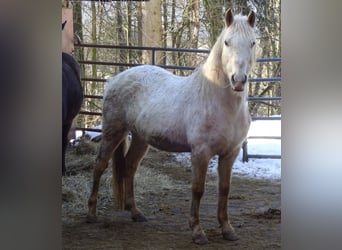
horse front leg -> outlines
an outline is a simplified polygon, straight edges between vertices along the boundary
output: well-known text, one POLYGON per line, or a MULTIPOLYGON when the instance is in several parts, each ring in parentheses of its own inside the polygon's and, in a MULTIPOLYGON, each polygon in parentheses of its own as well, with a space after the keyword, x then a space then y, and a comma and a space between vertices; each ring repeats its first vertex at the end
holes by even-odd
POLYGON ((229 192, 230 190, 231 178, 232 168, 235 160, 240 150, 240 147, 231 153, 227 155, 221 156, 219 158, 218 172, 219 176, 219 190, 218 207, 217 214, 218 220, 222 229, 223 238, 227 240, 234 241, 239 239, 235 233, 234 230, 229 221, 228 212, 228 204, 227 206, 229 192))
POLYGON ((191 155, 192 169, 192 198, 190 214, 189 225, 192 230, 192 239, 194 243, 202 245, 208 243, 208 240, 200 224, 199 211, 200 205, 200 201, 204 193, 205 187, 205 181, 208 164, 210 157, 205 154, 201 153, 197 153, 193 151, 191 155))

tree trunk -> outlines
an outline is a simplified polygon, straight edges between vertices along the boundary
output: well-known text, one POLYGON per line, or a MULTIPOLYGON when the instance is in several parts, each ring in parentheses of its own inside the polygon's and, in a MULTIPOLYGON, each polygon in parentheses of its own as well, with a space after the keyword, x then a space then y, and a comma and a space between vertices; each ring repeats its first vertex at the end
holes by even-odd
POLYGON ((189 27, 189 31, 188 38, 190 42, 189 46, 191 47, 189 48, 198 48, 198 40, 200 24, 199 15, 199 4, 200 6, 199 0, 189 0, 188 5, 188 9, 189 27))
MULTIPOLYGON (((188 43, 187 47, 197 49, 198 47, 199 30, 200 26, 199 13, 199 0, 188 0, 186 14, 186 19, 188 19, 188 39, 189 43, 188 43)), ((188 57, 186 57, 185 65, 197 66, 198 64, 197 60, 197 56, 195 53, 191 53, 188 57)))
MULTIPOLYGON (((121 11, 122 5, 121 7, 121 2, 116 2, 116 8, 117 26, 116 32, 117 34, 117 40, 119 45, 122 46, 126 45, 126 42, 123 24, 123 16, 121 11)), ((126 54, 125 50, 120 50, 122 49, 118 50, 118 54, 119 62, 122 63, 126 62, 125 58, 126 54)), ((119 72, 122 72, 124 69, 124 67, 120 66, 119 68, 119 72)))
MULTIPOLYGON (((171 27, 171 46, 172 48, 176 48, 177 37, 176 26, 175 27, 176 21, 176 0, 172 0, 171 13, 171 21, 170 19, 171 27)), ((177 59, 177 55, 176 53, 172 53, 172 62, 174 65, 177 59)), ((174 71, 173 71, 174 73, 176 72, 174 71)))
MULTIPOLYGON (((162 47, 162 35, 161 4, 161 0, 153 0, 155 1, 142 2, 142 30, 143 28, 142 38, 143 46, 162 47)), ((152 52, 143 51, 143 63, 148 64, 155 63, 157 64, 161 62, 161 56, 159 52, 154 55, 150 53, 152 52)))
MULTIPOLYGON (((92 26, 91 33, 92 43, 95 44, 97 43, 97 26, 96 9, 95 2, 91 2, 92 20, 92 26)), ((96 48, 92 48, 91 51, 91 61, 96 61, 97 56, 96 55, 97 53, 96 48)), ((97 71, 96 66, 94 63, 92 66, 92 78, 96 78, 97 76, 97 71)))
MULTIPOLYGON (((167 46, 167 39, 168 21, 168 3, 167 1, 163 1, 163 47, 166 48, 167 46)), ((167 61, 166 59, 167 59, 166 53, 162 53, 163 62, 163 65, 166 65, 167 61)))
POLYGON ((205 8, 205 21, 204 21, 207 25, 207 30, 209 34, 209 47, 212 48, 223 28, 223 19, 224 7, 228 7, 230 6, 225 6, 222 0, 216 1, 218 0, 203 0, 203 4, 205 8))
MULTIPOLYGON (((143 46, 143 37, 142 20, 143 16, 142 11, 142 2, 138 2, 137 5, 137 27, 138 35, 137 33, 138 39, 138 46, 143 46)), ((138 57, 141 58, 142 58, 142 52, 140 49, 137 53, 138 57)), ((137 63, 142 63, 142 61, 138 61, 137 63)))

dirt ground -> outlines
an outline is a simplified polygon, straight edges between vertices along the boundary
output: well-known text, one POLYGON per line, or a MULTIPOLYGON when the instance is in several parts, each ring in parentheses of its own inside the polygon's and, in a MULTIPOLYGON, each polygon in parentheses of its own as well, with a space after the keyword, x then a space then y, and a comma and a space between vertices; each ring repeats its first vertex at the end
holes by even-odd
POLYGON ((227 241, 222 238, 216 217, 217 201, 217 176, 209 173, 206 180, 206 191, 201 201, 200 215, 201 224, 207 235, 209 242, 206 246, 199 246, 192 243, 190 230, 188 224, 191 196, 191 168, 176 161, 173 154, 150 149, 136 175, 136 199, 138 205, 149 221, 141 223, 131 221, 129 212, 117 210, 113 205, 111 185, 111 168, 109 167, 103 175, 99 194, 98 211, 98 222, 93 224, 86 223, 87 203, 91 187, 93 162, 96 156, 97 143, 85 142, 79 146, 67 149, 67 165, 69 176, 63 177, 62 184, 62 227, 63 249, 281 249, 280 222, 281 218, 280 203, 280 183, 266 180, 249 179, 233 174, 232 187, 229 198, 229 214, 231 222, 240 238, 238 241, 227 241))

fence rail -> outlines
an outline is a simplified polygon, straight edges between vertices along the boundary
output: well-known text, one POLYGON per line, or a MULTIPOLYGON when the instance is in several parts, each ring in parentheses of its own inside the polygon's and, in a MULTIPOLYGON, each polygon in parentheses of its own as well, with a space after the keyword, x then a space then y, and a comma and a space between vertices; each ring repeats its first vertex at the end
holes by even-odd
MULTIPOLYGON (((75 44, 75 47, 94 48, 119 49, 120 50, 151 51, 151 61, 153 65, 156 65, 166 69, 187 70, 193 70, 197 67, 193 66, 164 65, 156 64, 156 52, 160 51, 167 52, 179 52, 196 53, 209 54, 210 50, 202 49, 167 48, 130 46, 107 45, 91 44, 85 44, 75 44)), ((248 154, 247 144, 248 139, 281 139, 281 137, 259 136, 249 136, 243 145, 243 161, 248 161, 249 158, 261 158, 280 159, 281 155, 263 155, 248 154)), ((98 65, 122 67, 132 67, 142 65, 137 63, 123 63, 99 61, 79 60, 79 64, 90 65, 98 65)), ((281 81, 281 77, 261 77, 257 78, 248 79, 250 83, 255 83, 266 82, 270 84, 273 84, 281 81)), ((247 101, 251 102, 282 101, 280 96, 278 97, 249 97, 247 101)), ((259 58, 255 60, 258 63, 268 63, 281 62, 281 58, 259 58)), ((252 116, 252 120, 281 120, 281 117, 252 116)), ((96 78, 82 77, 81 80, 87 82, 99 82, 105 83, 107 79, 96 78)), ((93 112, 81 110, 79 114, 94 116, 101 116, 102 112, 93 112)), ((76 127, 77 130, 81 130, 84 134, 85 131, 97 132, 101 132, 101 129, 80 127, 76 127)), ((84 99, 102 99, 104 96, 94 95, 89 95, 85 94, 84 99)))

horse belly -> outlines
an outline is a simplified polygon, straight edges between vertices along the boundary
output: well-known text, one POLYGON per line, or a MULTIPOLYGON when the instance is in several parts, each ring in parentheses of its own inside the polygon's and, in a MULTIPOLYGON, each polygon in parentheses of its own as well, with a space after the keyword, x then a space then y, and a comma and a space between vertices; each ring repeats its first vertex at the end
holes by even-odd
POLYGON ((155 137, 150 137, 147 142, 152 146, 160 150, 171 152, 190 152, 191 150, 190 146, 188 144, 175 141, 173 141, 167 138, 155 137))
POLYGON ((156 148, 164 151, 173 152, 190 152, 190 147, 187 139, 185 127, 180 119, 169 119, 173 116, 171 114, 165 111, 164 115, 160 114, 159 115, 150 110, 150 113, 146 114, 147 113, 140 114, 139 118, 135 121, 133 126, 131 127, 133 131, 146 141, 147 143, 156 148))

